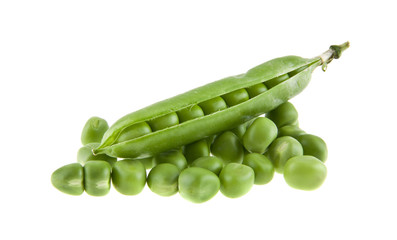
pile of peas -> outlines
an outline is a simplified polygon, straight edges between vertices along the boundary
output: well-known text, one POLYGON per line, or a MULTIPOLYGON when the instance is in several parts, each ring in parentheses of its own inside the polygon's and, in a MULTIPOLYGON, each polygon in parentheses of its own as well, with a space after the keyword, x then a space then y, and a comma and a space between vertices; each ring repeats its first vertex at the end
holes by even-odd
POLYGON ((264 116, 255 118, 228 131, 192 143, 179 148, 160 153, 152 157, 137 159, 119 159, 103 154, 93 155, 92 149, 99 145, 104 133, 108 130, 109 126, 105 120, 97 117, 90 118, 84 126, 81 137, 82 146, 77 153, 77 162, 61 167, 52 174, 52 183, 56 188, 65 193, 73 195, 81 195, 84 191, 88 194, 94 196, 104 196, 109 192, 111 185, 120 193, 126 195, 137 195, 142 191, 146 184, 153 193, 162 196, 171 196, 178 193, 185 199, 195 203, 202 203, 208 201, 220 191, 223 195, 229 198, 237 198, 247 194, 254 185, 261 185, 268 184, 273 178, 275 172, 283 175, 286 183, 293 188, 303 190, 313 190, 319 188, 325 180, 327 172, 325 164, 327 157, 327 147, 325 143, 320 137, 306 133, 298 126, 298 112, 291 102, 285 102, 264 116))

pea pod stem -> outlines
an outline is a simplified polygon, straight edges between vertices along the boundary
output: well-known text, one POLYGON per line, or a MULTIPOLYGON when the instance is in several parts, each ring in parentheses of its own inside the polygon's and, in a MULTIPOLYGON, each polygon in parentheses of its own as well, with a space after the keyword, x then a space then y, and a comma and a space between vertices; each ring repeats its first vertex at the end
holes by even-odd
POLYGON ((342 54, 342 52, 346 50, 350 45, 349 41, 339 45, 331 45, 329 49, 318 57, 321 59, 321 62, 322 70, 326 72, 327 66, 333 59, 339 59, 342 54))

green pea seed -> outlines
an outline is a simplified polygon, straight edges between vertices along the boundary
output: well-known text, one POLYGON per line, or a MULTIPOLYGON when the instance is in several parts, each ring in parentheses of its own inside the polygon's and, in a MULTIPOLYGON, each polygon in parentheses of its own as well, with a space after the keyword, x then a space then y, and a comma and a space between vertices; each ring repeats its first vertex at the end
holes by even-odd
POLYGON ((248 166, 250 167, 254 170, 255 176, 255 180, 254 184, 261 185, 267 184, 268 183, 272 180, 274 175, 274 171, 275 171, 272 163, 267 157, 261 154, 255 153, 251 153, 246 155, 245 154, 243 164, 248 166))
POLYGON ((81 195, 84 191, 84 176, 83 167, 78 163, 73 163, 64 166, 54 171, 52 175, 51 174, 51 179, 52 185, 60 191, 67 194, 74 195, 81 195))
POLYGON ((209 170, 217 175, 219 175, 219 174, 223 167, 223 162, 220 158, 212 156, 206 156, 196 159, 193 163, 192 161, 191 167, 197 167, 204 168, 209 170))
POLYGON ((236 163, 229 163, 224 167, 220 173, 219 177, 221 185, 220 190, 225 197, 233 198, 237 198, 247 194, 252 187, 254 183, 255 179, 255 175, 254 170, 250 167, 242 164, 236 163))
POLYGON ((148 158, 135 159, 140 162, 144 165, 145 169, 150 169, 154 167, 155 166, 155 162, 153 157, 146 157, 148 158))
POLYGON ((249 96, 246 90, 244 89, 239 89, 224 95, 222 97, 225 101, 228 106, 230 107, 238 104, 248 100, 249 98, 249 96))
POLYGON ((257 84, 256 84, 250 87, 246 88, 247 93, 248 91, 249 98, 252 98, 268 90, 268 89, 265 84, 261 83, 257 84))
POLYGON ((280 128, 279 127, 278 133, 278 137, 286 136, 290 136, 294 138, 296 138, 301 135, 306 133, 296 125, 286 125, 280 128))
POLYGON ((117 137, 116 143, 118 143, 130 140, 148 134, 152 132, 151 128, 148 123, 144 122, 140 122, 128 127, 123 130, 118 138, 117 137))
POLYGON ((267 148, 277 136, 277 127, 269 118, 259 117, 248 127, 243 137, 243 144, 246 149, 251 152, 260 153, 264 153, 267 148))
POLYGON ((287 125, 290 125, 297 121, 298 117, 298 113, 293 104, 289 102, 285 102, 273 110, 267 113, 266 117, 270 119, 276 124, 278 128, 280 128, 287 125))
POLYGON ((199 104, 199 105, 202 109, 205 115, 206 115, 222 110, 227 108, 227 106, 226 102, 219 96, 214 98, 203 102, 199 104))
POLYGON ((324 162, 327 160, 328 153, 327 146, 323 139, 317 136, 309 134, 306 134, 298 136, 296 138, 301 144, 303 148, 303 154, 313 156, 324 162))
POLYGON ((178 179, 180 171, 175 165, 168 163, 163 163, 154 167, 150 172, 148 176, 147 182, 149 187, 151 191, 161 196, 172 196, 178 192, 178 179))
POLYGON ((327 169, 322 161, 312 156, 299 156, 289 159, 285 166, 284 171, 284 178, 287 184, 292 187, 296 189, 309 191, 314 190, 318 188, 322 185, 326 178, 327 173, 327 169))
POLYGON ((220 182, 218 176, 209 170, 203 168, 195 167, 191 167, 182 171, 179 176, 178 180, 179 192, 181 196, 185 199, 194 203, 202 203, 208 201, 216 195, 220 188, 220 182))
POLYGON ((158 154, 154 157, 154 161, 156 165, 163 163, 169 163, 173 164, 178 167, 178 168, 180 171, 187 167, 187 162, 185 156, 183 155, 181 150, 172 150, 158 154))
POLYGON ((241 141, 243 137, 243 136, 246 131, 247 127, 247 124, 240 124, 239 126, 231 130, 241 141))
POLYGON ((83 128, 81 135, 81 141, 83 145, 85 145, 89 143, 97 143, 101 142, 102 138, 104 134, 109 128, 108 123, 104 119, 97 117, 91 117, 86 123, 84 127, 83 128))
POLYGON ((177 113, 179 120, 180 123, 185 122, 189 120, 204 116, 204 113, 202 109, 197 105, 192 105, 194 106, 188 107, 177 112, 177 113))
POLYGON ((177 113, 173 112, 168 114, 154 119, 148 122, 153 132, 173 126, 178 125, 179 123, 179 121, 177 113))
POLYGON ((117 162, 114 166, 112 172, 112 182, 115 189, 122 194, 127 195, 136 195, 140 193, 143 189, 145 185, 146 181, 146 170, 144 166, 140 161, 136 160, 129 159, 125 159, 117 162))
POLYGON ((265 82, 265 84, 268 89, 272 88, 277 85, 287 80, 288 78, 289 80, 289 75, 287 74, 283 74, 285 75, 282 75, 278 77, 271 79, 265 82))
POLYGON ((94 196, 103 196, 107 194, 110 190, 110 186, 111 172, 112 168, 110 164, 104 161, 90 161, 85 164, 84 169, 84 187, 87 194, 94 196))
POLYGON ((221 159, 224 163, 225 164, 233 162, 236 163, 242 163, 244 155, 244 151, 243 147, 238 138, 235 134, 230 131, 226 131, 217 137, 214 141, 211 147, 211 151, 213 155, 221 159))
POLYGON ((269 147, 268 151, 266 152, 266 156, 271 160, 275 169, 277 173, 283 173, 284 167, 287 161, 292 157, 298 156, 302 156, 303 154, 303 149, 301 145, 297 140, 293 138, 288 136, 284 136, 276 139, 273 142, 269 147))
POLYGON ((210 154, 210 149, 209 147, 206 139, 205 139, 186 145, 183 149, 183 153, 187 161, 188 165, 189 165, 195 160, 198 158, 205 156, 209 156, 210 154))
POLYGON ((89 143, 79 149, 77 153, 77 162, 78 162, 83 165, 85 165, 88 161, 99 160, 105 161, 109 163, 112 167, 114 164, 117 160, 117 158, 112 157, 105 154, 101 154, 93 155, 92 150, 98 146, 99 146, 99 143, 89 143))

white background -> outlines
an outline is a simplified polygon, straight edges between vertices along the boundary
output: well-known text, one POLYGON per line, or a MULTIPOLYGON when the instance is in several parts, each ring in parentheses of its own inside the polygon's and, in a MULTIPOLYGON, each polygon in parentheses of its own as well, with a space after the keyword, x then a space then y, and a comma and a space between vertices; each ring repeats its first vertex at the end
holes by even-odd
POLYGON ((396 239, 397 190, 396 123, 396 46, 395 25, 397 18, 391 1, 202 1, 61 1, 14 1, 0 2, 0 38, 1 170, 0 239, 40 238, 71 239, 263 239, 396 239), (92 116, 101 116, 111 124, 124 115, 153 103, 227 76, 243 73, 250 68, 273 58, 288 55, 311 57, 321 54, 332 44, 339 44, 348 40, 352 43, 341 59, 332 61, 325 73, 317 68, 309 86, 291 101, 299 111, 300 126, 307 132, 321 136, 329 145, 328 176, 322 188, 312 192, 297 191, 287 186, 281 175, 276 175, 272 182, 264 186, 256 186, 245 196, 238 199, 229 199, 219 194, 209 202, 199 205, 187 202, 178 195, 168 198, 158 197, 147 188, 137 196, 124 196, 113 190, 105 197, 91 197, 86 194, 76 197, 63 194, 51 186, 50 176, 55 169, 76 161, 76 152, 80 146, 80 134, 85 121, 92 116))

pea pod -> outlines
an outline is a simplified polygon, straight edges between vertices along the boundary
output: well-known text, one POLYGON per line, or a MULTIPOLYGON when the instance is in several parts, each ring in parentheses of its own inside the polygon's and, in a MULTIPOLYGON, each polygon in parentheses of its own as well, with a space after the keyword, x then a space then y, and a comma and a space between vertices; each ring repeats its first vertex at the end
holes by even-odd
POLYGON ((111 126, 102 139, 101 145, 92 150, 96 154, 104 153, 111 156, 126 158, 141 158, 151 156, 170 149, 177 148, 221 132, 232 129, 249 120, 270 111, 301 92, 309 83, 312 72, 316 67, 321 66, 324 70, 329 62, 340 57, 341 53, 349 46, 348 42, 339 46, 331 46, 329 50, 320 56, 308 59, 295 56, 289 56, 273 59, 249 70, 244 74, 228 77, 154 104, 124 116, 111 126), (159 124, 165 127, 155 130, 142 136, 118 142, 119 137, 123 135, 123 131, 131 126, 145 122, 159 122, 165 116, 177 116, 177 112, 196 105, 208 108, 215 109, 215 111, 204 111, 204 116, 199 117, 178 123, 177 119, 171 124, 159 124), (257 95, 232 106, 212 108, 206 104, 212 103, 211 99, 218 99, 230 93, 243 89, 249 88, 260 83, 265 83, 287 74, 288 78, 257 95))

